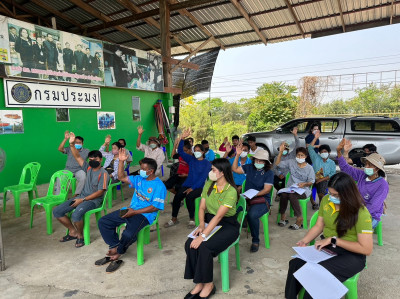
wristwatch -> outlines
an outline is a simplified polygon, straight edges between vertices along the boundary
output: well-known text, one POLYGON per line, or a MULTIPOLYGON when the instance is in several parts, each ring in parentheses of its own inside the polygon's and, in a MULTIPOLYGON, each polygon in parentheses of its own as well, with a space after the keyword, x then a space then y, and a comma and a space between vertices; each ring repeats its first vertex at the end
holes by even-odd
POLYGON ((203 233, 202 232, 201 237, 204 239, 206 239, 206 235, 203 233))
POLYGON ((336 246, 337 238, 336 236, 332 237, 331 238, 331 244, 333 248, 336 248, 337 244, 336 246))
POLYGON ((83 199, 83 202, 87 201, 86 200, 85 196, 83 199))

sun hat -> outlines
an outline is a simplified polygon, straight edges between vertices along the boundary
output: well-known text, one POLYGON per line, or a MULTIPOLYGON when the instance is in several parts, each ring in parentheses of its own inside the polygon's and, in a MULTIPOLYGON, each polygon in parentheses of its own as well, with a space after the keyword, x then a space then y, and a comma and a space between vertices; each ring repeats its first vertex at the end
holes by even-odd
POLYGON ((379 154, 377 153, 373 153, 367 156, 368 157, 363 157, 361 158, 361 162, 365 164, 365 161, 367 161, 369 162, 381 170, 384 171, 384 169, 385 159, 379 154))
POLYGON ((267 151, 263 149, 260 150, 259 150, 254 154, 253 158, 261 160, 264 160, 268 162, 269 163, 270 163, 269 159, 269 155, 268 151, 267 151))

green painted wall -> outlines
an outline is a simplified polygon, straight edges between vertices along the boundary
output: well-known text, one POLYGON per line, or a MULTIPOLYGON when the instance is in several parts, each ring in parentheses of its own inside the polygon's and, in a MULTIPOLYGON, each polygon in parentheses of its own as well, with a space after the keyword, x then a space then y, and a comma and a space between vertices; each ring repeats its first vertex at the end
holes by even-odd
MULTIPOLYGON (((28 108, 23 108, 24 134, 14 134, 0 135, 0 146, 6 153, 7 158, 5 167, 0 174, 0 193, 4 187, 18 183, 23 165, 35 161, 41 163, 41 168, 38 179, 38 184, 49 182, 51 175, 56 171, 65 168, 66 156, 56 150, 63 139, 63 135, 66 130, 72 131, 76 134, 84 137, 84 147, 91 149, 98 149, 104 143, 104 139, 107 134, 112 135, 112 143, 120 138, 125 138, 127 142, 127 148, 132 151, 135 165, 143 157, 143 153, 136 150, 135 146, 137 137, 137 126, 141 125, 146 129, 142 139, 144 143, 149 136, 157 136, 157 131, 154 119, 154 105, 158 99, 162 99, 164 106, 168 114, 168 108, 172 101, 170 94, 133 90, 110 88, 103 87, 101 91, 101 110, 91 109, 70 109, 70 122, 56 122, 56 109, 28 108), (115 112, 116 130, 97 130, 97 111, 104 111, 115 112), (139 96, 141 101, 141 122, 134 122, 132 118, 132 96, 139 96)), ((0 110, 19 110, 5 108, 4 89, 3 79, 0 78, 0 110)))

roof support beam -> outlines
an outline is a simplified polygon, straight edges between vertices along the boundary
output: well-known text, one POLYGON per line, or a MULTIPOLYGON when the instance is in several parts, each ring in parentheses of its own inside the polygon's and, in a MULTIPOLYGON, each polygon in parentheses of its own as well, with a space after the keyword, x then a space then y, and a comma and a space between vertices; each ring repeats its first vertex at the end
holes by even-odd
POLYGON ((211 37, 205 41, 191 53, 179 63, 171 70, 171 74, 172 73, 177 69, 184 63, 188 62, 190 58, 196 54, 208 43, 213 40, 213 37, 211 37))
MULTIPOLYGON (((119 3, 134 14, 141 13, 144 11, 139 7, 132 3, 131 1, 127 0, 117 0, 118 2, 119 3)), ((160 30, 161 28, 159 22, 154 19, 155 18, 149 17, 143 20, 147 23, 147 24, 152 25, 155 27, 160 30)), ((172 35, 173 38, 183 47, 189 52, 193 51, 192 50, 192 49, 181 41, 178 37, 179 36, 172 35)))
POLYGON ((391 4, 391 8, 390 21, 390 26, 393 22, 394 8, 394 0, 392 0, 391 4))
MULTIPOLYGON (((14 7, 18 8, 18 9, 27 13, 33 17, 37 17, 40 20, 45 24, 50 27, 51 27, 51 21, 33 12, 21 5, 12 0, 3 0, 14 7)), ((18 15, 17 15, 13 13, 13 16, 10 16, 18 19, 18 15)))
MULTIPOLYGON (((159 14, 159 9, 155 9, 147 11, 141 13, 126 17, 103 24, 94 26, 87 29, 87 32, 93 32, 112 27, 117 25, 121 25, 126 23, 144 19, 150 17, 155 16, 159 14)), ((219 1, 217 0, 187 0, 182 2, 178 2, 175 4, 170 4, 169 7, 170 12, 191 7, 193 7, 209 3, 219 1)))
MULTIPOLYGON (((101 20, 105 22, 111 22, 112 20, 111 18, 106 15, 102 13, 92 6, 80 0, 69 0, 69 1, 90 14, 101 20)), ((159 53, 161 52, 154 46, 150 43, 141 38, 140 36, 134 33, 128 29, 122 26, 115 26, 116 29, 122 32, 125 32, 141 41, 155 51, 159 53)), ((37 0, 32 0, 35 1, 39 1, 37 0)))
POLYGON ((343 32, 346 32, 345 22, 344 20, 342 7, 341 2, 341 0, 337 0, 337 2, 340 14, 341 21, 343 30, 343 32))
POLYGON ((298 28, 301 33, 301 35, 302 35, 304 39, 305 37, 304 30, 302 28, 299 21, 293 8, 289 1, 290 0, 284 0, 284 1, 288 8, 290 13, 292 16, 297 25, 298 28))
POLYGON ((256 24, 255 23, 250 17, 249 15, 243 7, 238 1, 239 0, 230 0, 231 2, 242 16, 243 16, 259 37, 264 44, 267 45, 267 41, 266 39, 260 31, 256 24))
MULTIPOLYGON (((159 0, 159 9, 161 32, 161 53, 163 57, 171 57, 170 31, 170 13, 169 9, 168 0, 159 0)), ((171 64, 168 62, 163 62, 163 67, 164 87, 168 88, 172 88, 172 77, 171 64)))

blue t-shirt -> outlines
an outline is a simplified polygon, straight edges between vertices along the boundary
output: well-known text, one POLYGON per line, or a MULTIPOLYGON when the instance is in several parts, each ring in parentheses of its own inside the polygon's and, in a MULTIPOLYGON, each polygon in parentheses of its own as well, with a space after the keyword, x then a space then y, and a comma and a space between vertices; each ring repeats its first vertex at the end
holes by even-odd
MULTIPOLYGON (((311 143, 314 139, 315 135, 311 133, 309 134, 305 137, 305 142, 307 147, 307 144, 311 144, 311 143)), ((314 145, 319 145, 321 140, 317 139, 314 145)), ((318 148, 314 148, 314 150, 317 154, 319 151, 319 149, 318 148)))
POLYGON ((205 159, 211 162, 214 160, 215 160, 215 154, 213 150, 211 149, 210 148, 207 152, 206 154, 205 152, 205 159))
MULTIPOLYGON (((246 179, 245 190, 246 191, 250 189, 254 189, 260 191, 263 189, 265 184, 272 185, 273 187, 274 179, 274 174, 272 170, 265 171, 264 169, 260 170, 256 169, 253 164, 246 164, 248 165, 243 165, 242 168, 246 175, 246 179)), ((264 196, 266 200, 267 200, 270 205, 271 202, 270 193, 269 193, 265 195, 264 196)))
MULTIPOLYGON (((139 175, 135 176, 129 176, 130 182, 130 188, 134 188, 135 190, 131 201, 130 208, 137 210, 145 208, 152 206, 160 210, 164 210, 164 201, 166 197, 167 193, 166 187, 162 181, 157 177, 153 180, 148 181, 144 178, 139 175)), ((147 218, 147 219, 151 225, 155 219, 157 215, 157 211, 150 213, 143 213, 142 215, 147 218)))
MULTIPOLYGON (((234 172, 233 171, 233 176, 235 184, 238 185, 238 186, 243 184, 243 183, 246 179, 246 174, 238 174, 234 172)), ((241 162, 241 158, 239 158, 238 162, 238 166, 240 167, 244 165, 252 164, 252 160, 251 159, 247 157, 245 164, 242 165, 241 162)), ((229 159, 230 164, 233 165, 235 158, 230 158, 232 159, 229 159)))

